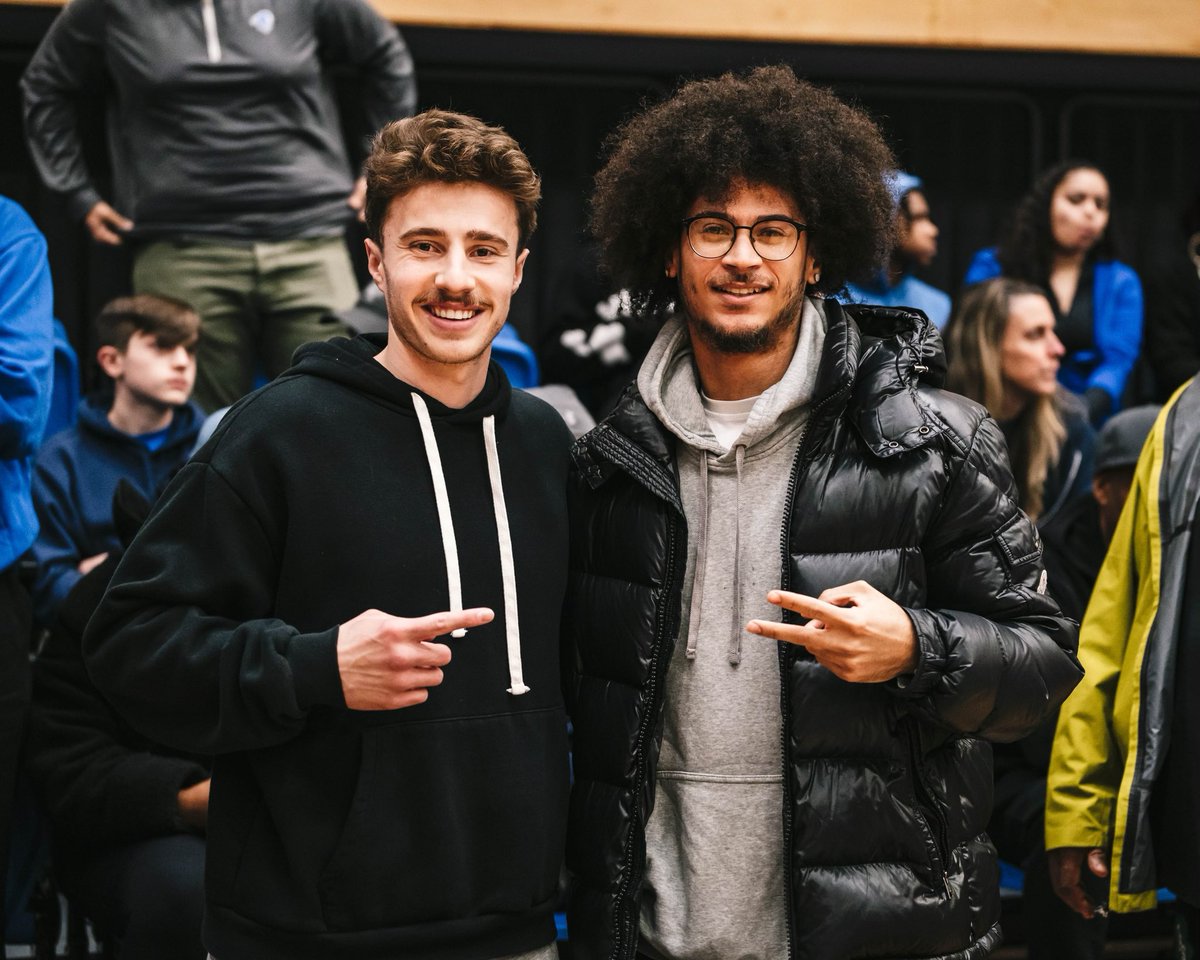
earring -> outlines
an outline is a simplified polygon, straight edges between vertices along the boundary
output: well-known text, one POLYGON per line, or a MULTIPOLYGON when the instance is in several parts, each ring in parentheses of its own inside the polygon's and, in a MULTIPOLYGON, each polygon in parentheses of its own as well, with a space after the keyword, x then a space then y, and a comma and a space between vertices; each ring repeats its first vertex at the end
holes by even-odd
POLYGON ((815 270, 810 278, 809 283, 815 284, 820 282, 821 273, 820 270, 815 270))

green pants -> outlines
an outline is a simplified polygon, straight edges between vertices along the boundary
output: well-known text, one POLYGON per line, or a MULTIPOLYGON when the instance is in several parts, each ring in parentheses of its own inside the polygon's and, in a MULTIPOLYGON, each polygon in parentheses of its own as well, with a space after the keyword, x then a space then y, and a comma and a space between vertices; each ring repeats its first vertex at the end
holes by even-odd
POLYGON ((134 256, 133 285, 136 293, 158 293, 190 303, 201 316, 202 325, 197 354, 197 374, 194 398, 208 412, 230 404, 249 392, 259 371, 272 379, 290 365, 293 352, 302 344, 347 333, 345 326, 331 314, 349 308, 357 299, 356 281, 344 242, 340 236, 275 242, 244 242, 187 238, 152 242, 139 249, 134 256))

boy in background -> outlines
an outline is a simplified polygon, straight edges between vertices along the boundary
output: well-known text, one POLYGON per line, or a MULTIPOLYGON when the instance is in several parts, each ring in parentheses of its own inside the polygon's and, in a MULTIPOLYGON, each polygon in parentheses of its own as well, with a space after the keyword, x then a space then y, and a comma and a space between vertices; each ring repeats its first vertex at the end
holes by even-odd
POLYGON ((190 400, 196 373, 195 353, 200 321, 194 309, 179 301, 156 295, 142 294, 115 299, 103 308, 96 321, 98 363, 112 384, 111 398, 104 394, 82 400, 76 425, 55 435, 41 448, 34 467, 33 496, 41 530, 32 548, 37 565, 34 593, 35 621, 48 626, 73 584, 105 558, 118 543, 112 515, 112 498, 118 482, 122 477, 151 502, 190 452, 203 417, 190 400))

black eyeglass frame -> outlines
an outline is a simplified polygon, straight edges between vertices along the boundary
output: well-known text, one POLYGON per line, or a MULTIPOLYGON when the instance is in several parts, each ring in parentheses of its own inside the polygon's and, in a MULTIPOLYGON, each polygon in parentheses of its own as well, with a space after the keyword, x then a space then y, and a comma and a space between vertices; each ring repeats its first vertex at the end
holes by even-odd
POLYGON ((780 215, 760 217, 751 224, 738 224, 731 218, 723 214, 715 213, 702 213, 681 219, 681 226, 687 238, 689 247, 695 255, 704 259, 719 259, 727 254, 736 242, 737 230, 747 229, 752 247, 761 258, 773 262, 780 262, 789 258, 794 254, 799 244, 800 234, 808 232, 808 225, 788 217, 780 215), (709 256, 698 252, 692 242, 690 227, 693 222, 712 219, 721 220, 729 224, 733 228, 728 247, 719 254, 709 256), (768 256, 758 249, 754 239, 754 228, 768 222, 784 222, 793 226, 797 231, 794 245, 786 255, 781 257, 768 256))

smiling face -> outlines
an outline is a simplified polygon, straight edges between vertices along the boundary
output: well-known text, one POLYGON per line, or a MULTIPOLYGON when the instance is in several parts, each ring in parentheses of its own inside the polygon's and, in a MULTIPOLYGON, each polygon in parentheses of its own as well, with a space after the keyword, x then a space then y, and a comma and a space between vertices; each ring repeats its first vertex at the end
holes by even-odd
MULTIPOLYGON (((672 249, 666 265, 667 275, 678 279, 680 301, 693 341, 700 340, 719 353, 766 353, 779 346, 798 325, 806 283, 814 282, 818 274, 807 232, 801 232, 796 250, 786 260, 764 260, 753 247, 748 230, 737 230, 733 245, 724 256, 710 259, 701 257, 692 250, 684 230, 680 231, 678 245, 672 249)), ((804 223, 804 217, 790 196, 770 185, 735 182, 722 199, 698 198, 688 210, 687 217, 708 213, 724 215, 738 225, 752 225, 762 219, 784 217, 804 223)))
POLYGON ((1090 249, 1102 236, 1109 220, 1109 187, 1107 181, 1099 171, 1088 168, 1076 168, 1063 178, 1053 192, 1050 204, 1050 226, 1054 245, 1063 253, 1083 253, 1090 249))
POLYGON ((389 320, 389 338, 381 362, 404 380, 438 397, 437 382, 477 381, 481 389, 490 355, 491 342, 506 320, 512 296, 519 286, 528 251, 518 249, 517 207, 508 193, 479 182, 424 183, 393 199, 382 224, 380 244, 367 239, 368 270, 385 297, 389 320))
POLYGON ((1061 358, 1066 351, 1054 332, 1055 320, 1053 311, 1046 297, 1040 294, 1017 294, 1009 302, 1008 319, 1000 346, 1001 369, 1006 393, 1010 392, 1023 399, 1054 394, 1057 388, 1057 376, 1061 358))

